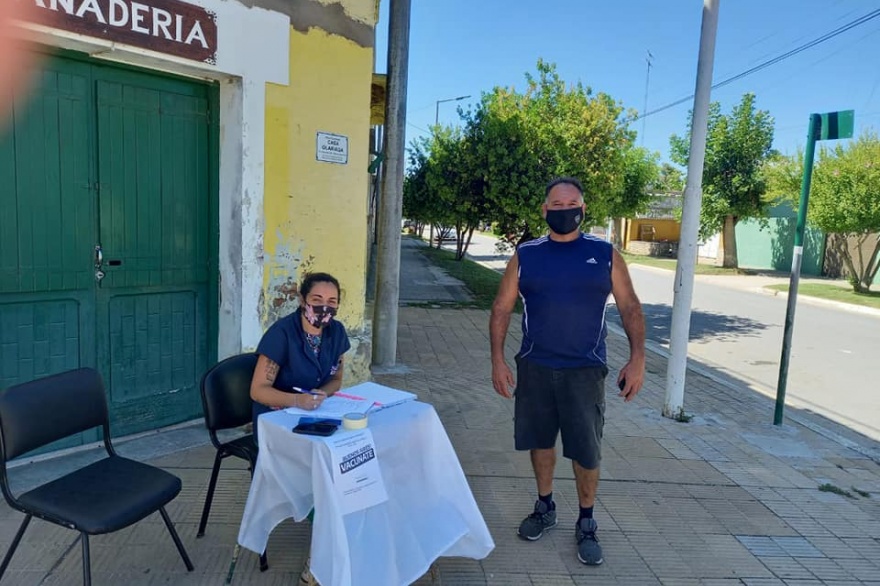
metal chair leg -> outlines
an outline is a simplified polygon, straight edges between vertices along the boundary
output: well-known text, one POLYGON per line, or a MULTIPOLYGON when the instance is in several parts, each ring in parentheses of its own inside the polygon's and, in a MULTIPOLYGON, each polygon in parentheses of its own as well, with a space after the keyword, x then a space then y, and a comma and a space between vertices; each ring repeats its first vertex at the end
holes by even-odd
POLYGON ((0 566, 0 578, 1 580, 22 538, 24 533, 27 528, 32 517, 31 514, 26 515, 21 524, 18 531, 15 536, 0 566))
POLYGON ((188 571, 193 572, 194 567, 179 537, 177 532, 164 507, 160 507, 159 511, 184 562, 188 571))
POLYGON ((80 537, 82 546, 83 582, 83 586, 91 586, 90 563, 89 536, 83 532, 80 537))
POLYGON ((197 534, 197 537, 201 537, 204 535, 217 482, 222 459, 221 451, 217 450, 216 454, 211 477, 197 534))

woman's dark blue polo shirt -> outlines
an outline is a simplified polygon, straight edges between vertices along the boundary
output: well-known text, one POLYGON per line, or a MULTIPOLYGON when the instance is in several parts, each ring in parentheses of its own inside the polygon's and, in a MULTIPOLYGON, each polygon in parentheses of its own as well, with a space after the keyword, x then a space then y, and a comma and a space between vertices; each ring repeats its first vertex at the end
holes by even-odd
MULTIPOLYGON (((257 348, 257 353, 265 356, 279 365, 279 370, 273 385, 275 389, 286 392, 293 392, 293 386, 308 390, 322 386, 338 371, 341 357, 351 346, 344 326, 334 319, 323 330, 319 355, 316 357, 306 339, 301 320, 301 308, 292 314, 280 319, 265 332, 257 348)), ((258 416, 272 409, 254 400, 253 405, 253 420, 255 431, 258 416)))

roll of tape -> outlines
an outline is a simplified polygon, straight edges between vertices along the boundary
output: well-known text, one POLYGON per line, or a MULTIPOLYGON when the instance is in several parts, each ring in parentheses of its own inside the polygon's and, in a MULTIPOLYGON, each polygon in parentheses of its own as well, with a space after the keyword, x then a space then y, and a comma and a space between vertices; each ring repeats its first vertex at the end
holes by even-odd
POLYGON ((343 416, 343 427, 346 429, 362 429, 367 427, 368 419, 366 414, 356 413, 350 413, 343 416))

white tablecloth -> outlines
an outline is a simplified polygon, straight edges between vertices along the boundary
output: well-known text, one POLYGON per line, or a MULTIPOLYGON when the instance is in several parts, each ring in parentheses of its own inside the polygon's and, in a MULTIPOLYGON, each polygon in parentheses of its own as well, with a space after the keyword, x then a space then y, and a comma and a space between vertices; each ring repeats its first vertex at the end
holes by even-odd
POLYGON ((264 552, 273 527, 288 518, 303 520, 314 505, 315 510, 311 550, 311 571, 322 586, 389 586, 410 584, 425 574, 439 556, 457 556, 483 560, 494 547, 494 543, 473 497, 453 448, 435 410, 428 404, 413 401, 370 414, 369 427, 373 435, 381 471, 389 498, 386 502, 345 516, 341 514, 339 498, 333 488, 330 450, 322 439, 291 433, 299 417, 280 411, 262 415, 258 421, 260 453, 245 509, 238 539, 240 545, 256 553, 264 552))

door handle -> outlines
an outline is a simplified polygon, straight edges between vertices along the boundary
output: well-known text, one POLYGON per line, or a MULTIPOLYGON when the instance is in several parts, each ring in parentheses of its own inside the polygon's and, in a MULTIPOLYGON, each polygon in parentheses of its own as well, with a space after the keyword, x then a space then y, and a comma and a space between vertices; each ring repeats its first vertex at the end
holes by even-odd
POLYGON ((105 274, 103 270, 103 253, 102 248, 100 244, 95 246, 95 254, 94 261, 95 277, 96 281, 99 285, 104 278, 105 274))

